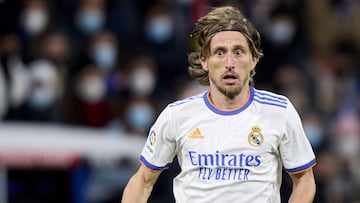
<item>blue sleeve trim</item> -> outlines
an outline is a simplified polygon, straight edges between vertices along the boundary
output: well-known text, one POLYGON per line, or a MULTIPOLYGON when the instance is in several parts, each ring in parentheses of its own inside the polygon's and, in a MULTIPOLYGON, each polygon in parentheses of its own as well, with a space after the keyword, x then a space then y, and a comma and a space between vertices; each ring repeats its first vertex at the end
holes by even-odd
POLYGON ((284 169, 289 173, 294 173, 302 171, 307 169, 311 167, 316 164, 316 159, 313 159, 313 160, 306 164, 295 168, 289 169, 284 169))
POLYGON ((169 163, 164 166, 158 167, 160 166, 156 166, 150 163, 142 156, 140 156, 140 160, 144 165, 153 170, 159 171, 165 169, 165 168, 169 168, 171 164, 172 163, 169 163))

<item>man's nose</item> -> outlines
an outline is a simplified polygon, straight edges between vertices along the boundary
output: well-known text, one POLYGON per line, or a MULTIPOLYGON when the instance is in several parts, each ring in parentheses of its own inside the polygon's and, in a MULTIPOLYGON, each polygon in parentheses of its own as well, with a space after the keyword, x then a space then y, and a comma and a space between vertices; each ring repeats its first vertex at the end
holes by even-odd
POLYGON ((235 67, 235 61, 233 56, 231 55, 227 55, 225 59, 225 68, 228 69, 234 69, 235 67))

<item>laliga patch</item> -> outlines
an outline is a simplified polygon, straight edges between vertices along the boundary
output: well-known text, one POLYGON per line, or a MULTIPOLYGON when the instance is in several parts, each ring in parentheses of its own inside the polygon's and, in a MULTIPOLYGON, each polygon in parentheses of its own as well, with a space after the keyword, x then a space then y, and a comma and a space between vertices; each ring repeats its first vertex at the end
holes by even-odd
POLYGON ((146 149, 151 156, 154 152, 156 146, 157 140, 157 135, 155 129, 151 129, 151 130, 148 136, 147 140, 146 149))

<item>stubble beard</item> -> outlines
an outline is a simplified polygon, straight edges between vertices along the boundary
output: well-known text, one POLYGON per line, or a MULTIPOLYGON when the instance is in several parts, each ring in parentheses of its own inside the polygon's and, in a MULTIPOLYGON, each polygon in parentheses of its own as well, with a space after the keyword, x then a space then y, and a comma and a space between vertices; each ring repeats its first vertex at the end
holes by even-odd
POLYGON ((216 89, 226 97, 231 100, 233 100, 236 96, 240 94, 249 80, 247 79, 243 80, 240 85, 226 86, 222 86, 215 81, 211 76, 210 79, 214 85, 216 89))

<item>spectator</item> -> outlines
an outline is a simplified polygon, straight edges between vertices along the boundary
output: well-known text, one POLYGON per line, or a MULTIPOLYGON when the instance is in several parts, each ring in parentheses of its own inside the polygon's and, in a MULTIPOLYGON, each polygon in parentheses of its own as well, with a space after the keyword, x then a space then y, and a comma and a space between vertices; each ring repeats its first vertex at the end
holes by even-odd
POLYGON ((22 52, 23 50, 18 36, 14 33, 8 33, 0 37, 0 45, 1 49, 0 54, 1 57, 0 66, 0 119, 9 120, 16 120, 22 118, 22 113, 29 88, 30 84, 30 77, 22 56, 22 52))

